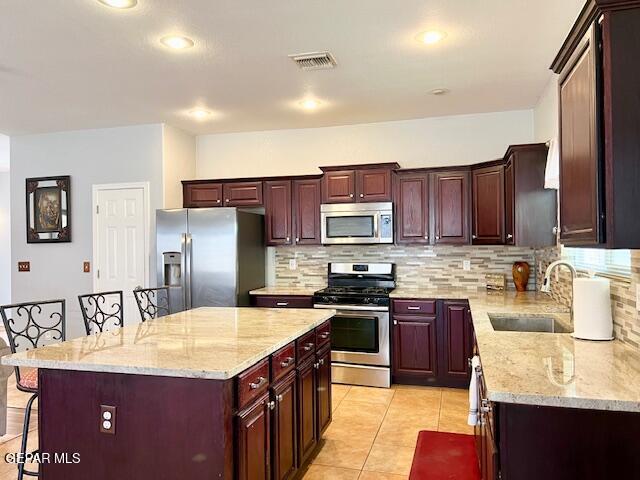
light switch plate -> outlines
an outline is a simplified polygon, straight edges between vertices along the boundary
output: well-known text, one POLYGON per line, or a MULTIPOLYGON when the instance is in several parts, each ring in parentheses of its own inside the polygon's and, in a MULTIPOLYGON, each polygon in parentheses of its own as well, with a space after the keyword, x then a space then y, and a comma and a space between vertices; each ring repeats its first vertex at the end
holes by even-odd
POLYGON ((28 261, 19 261, 18 264, 18 272, 30 272, 30 262, 28 261))
POLYGON ((637 284, 636 287, 636 308, 639 312, 640 310, 640 284, 637 284))
POLYGON ((463 270, 466 271, 470 271, 471 269, 471 261, 469 260, 463 260, 463 270))
POLYGON ((83 261, 83 272, 86 273, 90 273, 91 271, 91 266, 89 261, 85 261, 84 263, 83 261))
POLYGON ((289 269, 292 270, 292 271, 297 269, 297 260, 294 258, 289 260, 289 269))

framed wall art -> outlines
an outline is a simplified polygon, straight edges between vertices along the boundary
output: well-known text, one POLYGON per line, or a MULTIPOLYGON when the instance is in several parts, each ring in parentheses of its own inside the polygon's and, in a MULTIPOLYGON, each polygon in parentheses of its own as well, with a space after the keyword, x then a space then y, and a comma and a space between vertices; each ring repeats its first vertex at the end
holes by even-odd
POLYGON ((71 209, 70 186, 70 176, 56 176, 52 177, 30 178, 26 179, 27 237, 27 243, 46 243, 71 242, 71 209))

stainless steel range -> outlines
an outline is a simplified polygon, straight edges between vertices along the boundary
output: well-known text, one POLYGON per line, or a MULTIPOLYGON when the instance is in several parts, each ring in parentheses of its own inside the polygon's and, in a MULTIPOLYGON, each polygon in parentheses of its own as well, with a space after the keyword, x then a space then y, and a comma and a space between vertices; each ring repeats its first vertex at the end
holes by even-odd
POLYGON ((314 308, 333 308, 338 312, 332 320, 332 381, 338 383, 384 387, 390 387, 391 382, 390 363, 390 307, 389 293, 396 287, 395 274, 395 264, 387 263, 330 263, 328 267, 328 288, 316 292, 314 296, 314 308))

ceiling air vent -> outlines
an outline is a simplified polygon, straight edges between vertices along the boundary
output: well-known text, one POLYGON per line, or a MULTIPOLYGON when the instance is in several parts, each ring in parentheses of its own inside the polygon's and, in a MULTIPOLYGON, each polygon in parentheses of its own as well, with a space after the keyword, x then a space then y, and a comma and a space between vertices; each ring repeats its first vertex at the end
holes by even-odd
POLYGON ((329 52, 313 52, 311 53, 298 54, 288 55, 297 65, 300 69, 305 70, 332 69, 338 64, 329 52))

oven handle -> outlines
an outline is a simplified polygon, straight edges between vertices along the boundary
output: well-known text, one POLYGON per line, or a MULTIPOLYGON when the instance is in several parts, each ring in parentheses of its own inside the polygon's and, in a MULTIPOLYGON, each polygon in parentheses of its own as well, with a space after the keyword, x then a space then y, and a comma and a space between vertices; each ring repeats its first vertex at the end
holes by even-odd
POLYGON ((390 308, 379 306, 364 306, 332 305, 318 304, 314 304, 314 308, 323 309, 345 310, 352 311, 361 311, 384 312, 388 312, 390 308))

